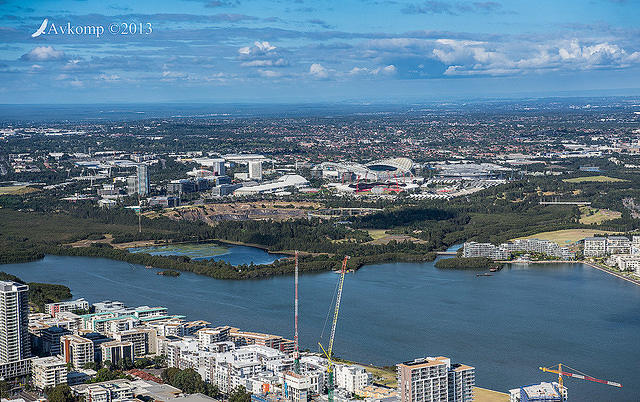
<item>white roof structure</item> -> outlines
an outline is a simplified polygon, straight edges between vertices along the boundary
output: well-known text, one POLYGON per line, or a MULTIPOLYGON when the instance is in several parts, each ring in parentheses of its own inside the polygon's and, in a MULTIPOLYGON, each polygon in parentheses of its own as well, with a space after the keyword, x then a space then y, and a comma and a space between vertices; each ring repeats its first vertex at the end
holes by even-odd
POLYGON ((310 183, 303 176, 292 174, 294 175, 285 175, 274 181, 259 185, 241 187, 234 192, 234 195, 249 195, 267 193, 273 193, 284 190, 285 188, 293 186, 297 188, 306 186, 310 183))

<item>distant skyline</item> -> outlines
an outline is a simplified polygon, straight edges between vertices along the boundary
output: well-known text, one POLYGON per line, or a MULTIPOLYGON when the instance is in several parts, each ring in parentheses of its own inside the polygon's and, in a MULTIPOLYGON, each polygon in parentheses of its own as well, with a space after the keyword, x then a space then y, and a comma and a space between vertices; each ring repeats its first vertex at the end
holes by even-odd
POLYGON ((443 1, 345 0, 341 1, 269 0, 80 1, 76 0, 48 1, 0 0, 0 103, 42 103, 231 102, 415 102, 468 97, 473 98, 579 95, 640 95, 640 29, 637 25, 640 0, 443 1), (124 24, 136 34, 120 35, 108 31, 122 31, 124 24), (76 31, 73 35, 66 32, 69 26, 76 31))

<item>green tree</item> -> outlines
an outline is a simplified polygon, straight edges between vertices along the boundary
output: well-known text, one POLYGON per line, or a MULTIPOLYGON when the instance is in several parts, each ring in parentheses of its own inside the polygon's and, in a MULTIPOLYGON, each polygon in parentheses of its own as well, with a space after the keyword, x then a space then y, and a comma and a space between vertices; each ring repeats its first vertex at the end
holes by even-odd
POLYGON ((50 402, 72 402, 75 400, 71 391, 71 389, 68 385, 64 384, 60 384, 47 392, 47 396, 50 402))
POLYGON ((232 391, 229 395, 228 401, 231 402, 250 402, 251 400, 251 393, 246 391, 248 390, 243 386, 239 386, 232 390, 232 391))

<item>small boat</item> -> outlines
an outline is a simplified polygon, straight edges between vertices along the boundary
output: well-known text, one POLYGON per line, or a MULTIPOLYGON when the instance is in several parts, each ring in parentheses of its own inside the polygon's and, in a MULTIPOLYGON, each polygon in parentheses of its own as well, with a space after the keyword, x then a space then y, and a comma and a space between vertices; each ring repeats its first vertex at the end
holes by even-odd
POLYGON ((493 276, 492 274, 488 273, 479 273, 475 275, 478 277, 485 276, 493 276))
POLYGON ((490 272, 497 272, 498 270, 498 268, 490 268, 490 272))
POLYGON ((145 266, 146 269, 150 269, 154 268, 150 265, 145 266))

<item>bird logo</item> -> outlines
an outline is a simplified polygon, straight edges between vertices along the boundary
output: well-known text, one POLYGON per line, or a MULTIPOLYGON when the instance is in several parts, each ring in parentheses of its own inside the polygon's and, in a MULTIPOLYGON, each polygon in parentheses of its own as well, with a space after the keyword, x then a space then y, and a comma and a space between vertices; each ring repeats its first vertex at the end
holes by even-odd
POLYGON ((44 33, 48 23, 48 19, 46 18, 45 18, 40 26, 31 36, 34 38, 39 36, 44 33))

